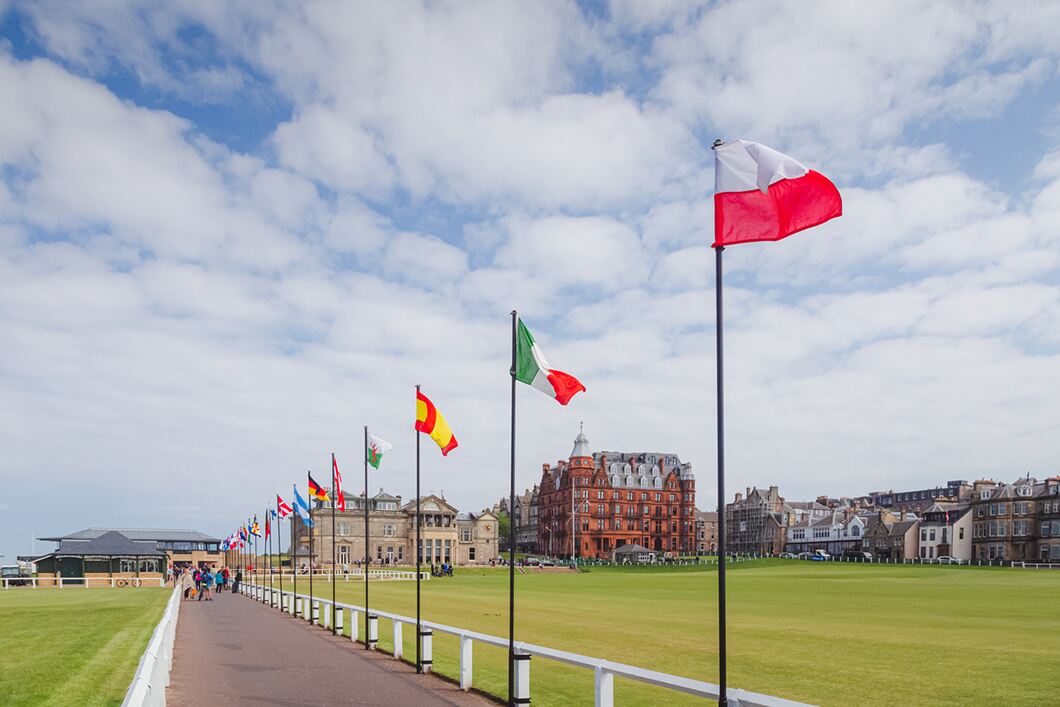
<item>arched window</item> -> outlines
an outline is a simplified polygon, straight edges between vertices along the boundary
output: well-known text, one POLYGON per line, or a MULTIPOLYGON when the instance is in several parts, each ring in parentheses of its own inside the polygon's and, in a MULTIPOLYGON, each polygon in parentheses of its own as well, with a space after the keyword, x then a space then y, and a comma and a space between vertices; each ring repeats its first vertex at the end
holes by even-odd
POLYGON ((654 480, 654 487, 657 488, 661 488, 662 486, 662 481, 661 477, 656 477, 654 480))
POLYGON ((612 481, 612 485, 616 487, 620 486, 621 484, 621 477, 616 474, 613 478, 612 481))

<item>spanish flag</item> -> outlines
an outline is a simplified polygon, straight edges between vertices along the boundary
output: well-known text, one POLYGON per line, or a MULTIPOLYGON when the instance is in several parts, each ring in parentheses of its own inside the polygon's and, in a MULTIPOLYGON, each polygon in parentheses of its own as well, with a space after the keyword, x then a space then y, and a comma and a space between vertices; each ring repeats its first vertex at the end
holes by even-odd
POLYGON ((322 487, 313 480, 311 474, 307 471, 309 494, 312 498, 325 502, 330 500, 324 488, 322 487))
POLYGON ((441 449, 443 456, 447 455, 450 451, 458 446, 457 441, 444 417, 426 396, 417 390, 416 411, 416 420, 415 427, 416 431, 428 434, 438 445, 441 449))

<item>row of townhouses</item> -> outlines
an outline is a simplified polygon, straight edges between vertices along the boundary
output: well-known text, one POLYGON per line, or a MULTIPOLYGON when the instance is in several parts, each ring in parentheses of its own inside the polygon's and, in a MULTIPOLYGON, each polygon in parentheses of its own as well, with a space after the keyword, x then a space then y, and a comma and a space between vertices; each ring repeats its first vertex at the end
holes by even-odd
POLYGON ((833 555, 871 554, 874 559, 935 559, 946 556, 962 560, 1046 562, 1060 562, 1060 475, 1041 481, 1028 476, 1009 483, 990 480, 948 482, 944 487, 901 492, 875 492, 856 498, 831 498, 822 496, 811 502, 787 501, 775 485, 766 489, 748 488, 725 507, 727 550, 734 553, 767 555, 823 551, 833 555))

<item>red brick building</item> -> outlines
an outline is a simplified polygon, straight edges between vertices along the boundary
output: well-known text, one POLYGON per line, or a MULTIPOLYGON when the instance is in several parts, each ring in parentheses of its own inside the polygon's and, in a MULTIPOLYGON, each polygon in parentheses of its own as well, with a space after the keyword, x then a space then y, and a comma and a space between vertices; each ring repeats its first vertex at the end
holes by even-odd
POLYGON ((625 544, 639 544, 653 551, 676 555, 695 552, 695 483, 690 464, 684 463, 674 454, 650 452, 591 452, 585 433, 580 431, 569 459, 552 466, 544 463, 540 487, 538 521, 538 546, 541 551, 555 556, 610 559, 613 550, 625 544))

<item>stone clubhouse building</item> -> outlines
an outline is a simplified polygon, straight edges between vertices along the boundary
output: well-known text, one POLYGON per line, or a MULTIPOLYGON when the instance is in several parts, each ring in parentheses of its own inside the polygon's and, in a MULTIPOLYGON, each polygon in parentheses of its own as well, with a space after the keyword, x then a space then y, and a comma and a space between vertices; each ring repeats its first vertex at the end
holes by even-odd
MULTIPOLYGON (((356 497, 347 496, 346 510, 335 512, 335 563, 338 571, 359 565, 365 557, 365 503, 369 512, 369 557, 373 566, 413 565, 416 540, 416 501, 403 502, 401 497, 380 491, 366 500, 363 494, 356 497)), ((489 509, 478 513, 461 513, 441 496, 429 495, 421 498, 420 509, 422 546, 419 554, 424 564, 468 566, 488 564, 499 556, 499 525, 497 516, 489 509)), ((330 502, 315 502, 311 511, 314 527, 308 528, 295 513, 292 517, 299 567, 308 567, 310 560, 310 531, 313 535, 312 566, 316 569, 330 569, 332 565, 332 511, 330 502)))

